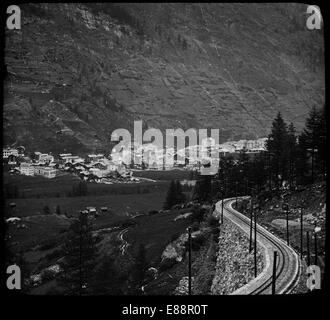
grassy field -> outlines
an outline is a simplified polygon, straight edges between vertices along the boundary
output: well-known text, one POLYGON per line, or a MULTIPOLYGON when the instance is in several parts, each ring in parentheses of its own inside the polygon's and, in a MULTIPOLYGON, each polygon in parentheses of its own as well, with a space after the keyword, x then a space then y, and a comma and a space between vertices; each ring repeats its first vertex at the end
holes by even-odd
MULTIPOLYGON (((136 184, 120 184, 108 185, 92 183, 88 183, 88 195, 81 197, 69 197, 68 193, 72 190, 72 186, 81 180, 77 177, 68 174, 51 179, 40 177, 33 177, 4 174, 4 184, 18 185, 19 197, 5 200, 4 207, 6 217, 21 217, 21 221, 17 223, 8 225, 10 238, 6 243, 14 253, 23 252, 30 267, 34 270, 47 262, 46 256, 58 247, 63 241, 71 221, 64 213, 69 216, 76 216, 87 207, 108 207, 108 211, 95 219, 94 224, 95 229, 107 228, 127 219, 129 215, 140 213, 147 213, 151 210, 159 210, 163 208, 169 183, 172 178, 179 179, 187 179, 187 172, 176 170, 168 175, 162 175, 167 172, 158 173, 156 182, 148 181, 136 184), (62 215, 54 214, 58 205, 62 215), (50 214, 45 214, 45 206, 50 208, 50 214), (9 205, 14 202, 16 206, 13 208, 9 205)), ((141 242, 146 245, 148 259, 150 263, 158 263, 162 252, 171 239, 173 235, 183 233, 191 221, 186 220, 174 221, 175 216, 179 215, 179 210, 168 213, 162 213, 149 216, 140 216, 133 220, 138 224, 130 228, 125 237, 130 244, 128 249, 134 256, 141 242)), ((157 177, 148 174, 144 177, 152 179, 157 177)))
POLYGON ((44 214, 43 209, 47 205, 50 209, 51 213, 54 213, 57 205, 60 206, 61 213, 67 212, 70 215, 77 215, 80 210, 83 210, 89 206, 98 208, 106 206, 112 212, 118 215, 125 215, 128 213, 143 212, 147 212, 150 210, 157 210, 161 209, 165 200, 166 192, 153 192, 155 193, 137 194, 102 195, 97 196, 73 197, 48 198, 14 199, 17 208, 12 210, 9 205, 11 201, 7 201, 5 206, 6 212, 6 216, 16 216, 21 217, 35 215, 44 214))
MULTIPOLYGON (((70 174, 67 174, 50 179, 38 176, 33 177, 21 175, 11 175, 5 172, 4 177, 4 185, 17 185, 19 194, 18 198, 38 198, 67 197, 73 186, 81 181, 78 177, 70 174)), ((124 194, 143 194, 167 190, 169 181, 159 181, 155 182, 145 181, 147 182, 133 183, 129 183, 125 184, 121 183, 108 185, 96 183, 87 183, 88 195, 124 194)))
POLYGON ((141 177, 156 180, 177 180, 192 179, 192 173, 193 172, 184 170, 174 169, 175 170, 170 170, 166 171, 162 170, 163 171, 154 170, 142 171, 138 170, 134 170, 134 172, 133 176, 137 177, 141 177))
POLYGON ((174 221, 175 217, 182 213, 191 211, 191 209, 178 210, 172 210, 172 212, 155 214, 150 216, 143 216, 136 218, 137 224, 125 234, 125 238, 130 245, 127 250, 134 255, 136 254, 140 244, 144 244, 146 249, 146 256, 147 260, 150 265, 155 265, 159 263, 161 255, 167 244, 170 242, 173 235, 182 234, 191 223, 190 219, 186 219, 174 221))

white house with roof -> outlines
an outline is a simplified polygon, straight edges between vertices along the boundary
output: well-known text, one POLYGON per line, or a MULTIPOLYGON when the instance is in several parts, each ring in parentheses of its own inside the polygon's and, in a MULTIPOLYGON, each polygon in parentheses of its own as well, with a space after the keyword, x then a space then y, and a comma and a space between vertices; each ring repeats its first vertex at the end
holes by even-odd
POLYGON ((11 155, 13 155, 17 157, 18 155, 18 150, 14 148, 4 148, 3 151, 3 158, 7 158, 11 155))
POLYGON ((34 166, 34 174, 36 175, 40 175, 46 178, 52 178, 56 177, 57 173, 57 171, 56 169, 52 167, 42 166, 34 166))
POLYGON ((54 157, 52 155, 44 153, 39 152, 35 152, 36 159, 39 164, 44 164, 49 163, 47 164, 54 162, 54 157))
POLYGON ((29 176, 34 176, 34 165, 33 167, 31 163, 26 163, 24 162, 20 164, 19 170, 21 174, 29 176))
POLYGON ((73 163, 71 164, 78 163, 83 163, 84 161, 84 159, 78 156, 75 156, 70 153, 65 153, 67 154, 59 154, 59 159, 60 163, 64 164, 67 163, 73 163))
POLYGON ((98 161, 103 158, 104 158, 104 154, 89 154, 87 157, 90 162, 94 162, 98 161))

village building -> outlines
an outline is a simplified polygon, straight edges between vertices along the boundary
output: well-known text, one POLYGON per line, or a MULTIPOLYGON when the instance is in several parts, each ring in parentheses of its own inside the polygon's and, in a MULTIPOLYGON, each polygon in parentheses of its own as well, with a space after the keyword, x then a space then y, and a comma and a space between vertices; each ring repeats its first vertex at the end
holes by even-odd
POLYGON ((43 153, 37 152, 33 153, 35 154, 36 161, 40 164, 48 164, 54 162, 54 157, 51 155, 43 153))
POLYGON ((79 163, 83 163, 84 161, 84 159, 78 156, 75 156, 70 153, 65 153, 67 154, 60 154, 59 157, 59 163, 62 164, 70 163, 72 164, 79 163))
POLYGON ((3 158, 6 159, 11 155, 13 155, 17 157, 18 155, 18 150, 14 148, 4 148, 3 151, 3 158))
POLYGON ((40 175, 46 178, 52 178, 56 177, 57 173, 57 170, 52 167, 38 166, 34 166, 34 174, 36 175, 40 175))
POLYGON ((90 162, 96 162, 103 158, 104 156, 104 154, 90 154, 87 156, 87 160, 90 162))
POLYGON ((21 174, 29 176, 34 176, 34 168, 30 163, 26 163, 24 162, 20 164, 19 170, 21 174))

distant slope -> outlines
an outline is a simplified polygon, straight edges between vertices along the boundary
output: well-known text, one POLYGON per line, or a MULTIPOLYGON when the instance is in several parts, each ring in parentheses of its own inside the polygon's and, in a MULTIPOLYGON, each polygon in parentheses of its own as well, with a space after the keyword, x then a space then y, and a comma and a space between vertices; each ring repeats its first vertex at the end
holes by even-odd
POLYGON ((305 26, 306 5, 294 4, 31 4, 22 6, 22 30, 7 31, 5 58, 7 73, 5 85, 4 126, 5 144, 20 144, 42 151, 69 151, 109 150, 110 133, 120 127, 132 129, 133 120, 143 119, 145 128, 221 128, 221 142, 228 140, 251 139, 266 136, 276 112, 281 111, 287 121, 293 121, 298 129, 302 128, 308 110, 314 105, 324 105, 324 72, 323 31, 308 31, 305 26))

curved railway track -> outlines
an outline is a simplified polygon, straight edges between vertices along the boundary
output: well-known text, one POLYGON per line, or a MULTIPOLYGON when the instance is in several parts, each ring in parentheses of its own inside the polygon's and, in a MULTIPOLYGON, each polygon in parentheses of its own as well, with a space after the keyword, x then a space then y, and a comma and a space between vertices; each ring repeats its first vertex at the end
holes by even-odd
MULTIPOLYGON (((265 267, 259 275, 248 283, 231 294, 239 294, 243 295, 270 294, 272 293, 273 261, 274 251, 277 251, 276 277, 276 285, 275 294, 286 294, 290 293, 297 283, 299 278, 301 265, 299 257, 297 253, 281 239, 277 237, 263 227, 257 224, 257 245, 262 248, 265 259, 265 267)), ((224 199, 224 216, 230 220, 243 230, 245 233, 249 234, 250 226, 250 219, 232 208, 232 204, 235 200, 235 198, 224 199)), ((221 201, 216 203, 215 216, 219 217, 221 213, 221 201)), ((239 198, 243 199, 244 197, 239 198)))

